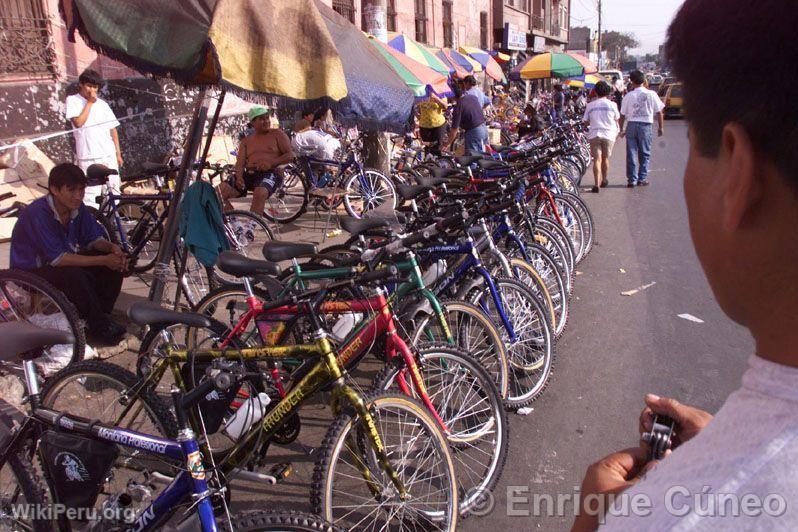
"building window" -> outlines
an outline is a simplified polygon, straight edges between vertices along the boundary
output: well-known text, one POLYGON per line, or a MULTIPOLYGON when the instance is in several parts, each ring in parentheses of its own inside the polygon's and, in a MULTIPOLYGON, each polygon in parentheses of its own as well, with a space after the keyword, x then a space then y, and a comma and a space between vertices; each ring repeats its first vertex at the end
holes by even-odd
POLYGON ((427 43, 427 39, 426 24, 427 20, 426 13, 426 0, 415 0, 415 39, 421 43, 427 43))
POLYGON ((453 35, 454 27, 452 17, 452 0, 443 0, 442 6, 443 10, 443 38, 445 47, 453 47, 453 41, 454 43, 453 35))
POLYGON ((332 5, 333 10, 337 12, 341 15, 348 20, 353 23, 355 22, 355 13, 354 0, 333 0, 332 5))
POLYGON ((488 43, 488 13, 484 11, 480 13, 480 45, 482 49, 488 50, 490 47, 488 43))
POLYGON ((397 32, 397 14, 395 4, 395 0, 388 0, 387 5, 387 30, 393 32, 397 32))
POLYGON ((527 12, 529 11, 529 0, 505 0, 505 4, 519 10, 527 12))
POLYGON ((55 78, 55 55, 52 47, 48 20, 42 0, 3 0, 0 4, 0 76, 50 77, 55 78))

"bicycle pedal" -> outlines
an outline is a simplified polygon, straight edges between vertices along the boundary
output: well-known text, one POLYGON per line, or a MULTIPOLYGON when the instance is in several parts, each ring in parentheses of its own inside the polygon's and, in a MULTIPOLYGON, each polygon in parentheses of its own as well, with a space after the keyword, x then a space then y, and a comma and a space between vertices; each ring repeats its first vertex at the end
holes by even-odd
POLYGON ((270 474, 276 478, 278 483, 279 482, 286 479, 293 473, 293 468, 291 463, 286 462, 284 463, 279 463, 272 467, 270 474))

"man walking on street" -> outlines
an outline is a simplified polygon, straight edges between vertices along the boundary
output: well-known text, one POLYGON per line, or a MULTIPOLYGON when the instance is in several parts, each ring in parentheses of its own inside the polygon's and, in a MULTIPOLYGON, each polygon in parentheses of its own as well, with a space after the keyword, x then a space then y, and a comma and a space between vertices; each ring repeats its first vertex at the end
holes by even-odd
POLYGON ((563 87, 558 83, 554 85, 554 92, 552 98, 552 117, 555 122, 562 120, 563 116, 564 109, 565 103, 565 96, 563 92, 563 87))
MULTIPOLYGON (((119 169, 123 162, 116 128, 120 125, 108 104, 98 97, 98 91, 104 82, 100 74, 93 70, 87 68, 79 77, 79 92, 66 98, 66 118, 72 122, 77 156, 77 164, 84 172, 93 164, 101 164, 113 169, 119 169)), ((87 186, 84 201, 87 205, 97 207, 95 199, 102 191, 102 185, 87 186)), ((118 193, 121 182, 118 175, 109 176, 108 187, 118 193)))
POLYGON ((658 124, 658 136, 662 136, 664 132, 664 118, 663 114, 664 104, 656 93, 644 87, 645 77, 642 72, 635 70, 629 75, 633 88, 623 99, 620 112, 622 116, 620 120, 621 136, 626 136, 627 174, 627 186, 631 188, 638 186, 648 186, 648 168, 653 135, 652 129, 655 116, 658 124), (624 124, 628 122, 625 132, 624 124))

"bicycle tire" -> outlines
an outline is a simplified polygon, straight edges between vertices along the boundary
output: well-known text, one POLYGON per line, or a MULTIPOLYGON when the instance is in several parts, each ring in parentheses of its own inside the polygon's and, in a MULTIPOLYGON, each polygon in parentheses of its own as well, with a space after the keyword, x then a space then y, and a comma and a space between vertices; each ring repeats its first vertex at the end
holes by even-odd
MULTIPOLYGON (((249 211, 241 210, 233 210, 223 213, 223 220, 226 227, 226 233, 230 249, 255 260, 263 260, 262 249, 266 242, 274 240, 274 235, 265 218, 249 211)), ((213 268, 214 275, 221 284, 241 284, 239 279, 213 268)))
MULTIPOLYGON (((456 436, 446 437, 453 449, 452 455, 457 477, 460 517, 466 517, 475 507, 479 508, 499 481, 508 454, 509 432, 507 416, 503 400, 492 378, 479 362, 461 349, 445 344, 434 344, 423 347, 418 353, 423 382, 432 403, 448 428, 456 432, 456 436), (487 401, 489 416, 481 428, 472 426, 480 421, 475 418, 477 405, 474 400, 487 401), (441 387, 436 387, 437 377, 448 373, 450 382, 456 386, 445 391, 441 387), (490 455, 489 464, 478 464, 480 454, 490 455), (480 444, 491 439, 491 432, 495 435, 496 445, 492 446, 480 444), (462 398, 466 399, 458 410, 456 404, 462 398), (472 449, 477 452, 470 455, 472 449)), ((389 391, 395 384, 395 379, 405 366, 402 358, 396 358, 396 363, 387 365, 375 376, 372 386, 375 391, 389 391)), ((412 388, 412 380, 407 381, 412 388)))
POLYGON ((286 177, 283 182, 267 200, 264 208, 263 217, 271 222, 281 224, 287 224, 293 222, 306 212, 309 200, 309 196, 310 188, 303 172, 289 165, 285 170, 286 177), (276 203, 287 196, 294 198, 300 198, 298 206, 295 211, 287 211, 291 213, 284 216, 277 216, 276 203), (286 190, 286 186, 293 186, 294 184, 301 188, 301 192, 298 190, 289 194, 286 190), (294 178, 296 182, 292 181, 294 178))
POLYGON ((45 280, 32 273, 22 270, 11 269, 7 270, 0 270, 0 300, 3 304, 0 310, 0 320, 8 321, 6 314, 9 303, 9 297, 5 287, 6 282, 24 283, 45 294, 58 308, 66 319, 75 340, 72 347, 72 356, 68 364, 73 364, 82 360, 85 354, 86 342, 85 327, 75 307, 61 291, 45 280))
MULTIPOLYGON (((6 464, 10 466, 11 473, 24 498, 24 505, 33 510, 34 514, 38 508, 43 508, 47 502, 46 492, 42 482, 38 481, 31 462, 29 452, 23 450, 10 453, 7 458, 6 464)), ((52 520, 34 517, 29 524, 18 523, 25 529, 31 528, 35 532, 46 532, 52 530, 52 520)), ((0 508, 3 518, 13 517, 14 513, 13 508, 6 508, 6 498, 5 489, 2 489, 2 504, 0 508)), ((4 519, 0 518, 0 527, 4 530, 20 530, 16 528, 2 526, 4 519)), ((20 501, 15 500, 11 504, 18 507, 20 501)), ((16 525, 17 518, 11 521, 16 525)), ((2 473, 2 468, 0 468, 0 477, 2 473)))
MULTIPOLYGON (((237 514, 232 517, 232 532, 279 532, 283 531, 300 532, 344 532, 344 529, 328 523, 318 516, 294 511, 274 510, 256 510, 237 514)), ((229 530, 226 526, 222 525, 222 530, 229 530)))
POLYGON ((556 324, 558 320, 558 313, 551 295, 545 283, 533 266, 521 258, 510 258, 509 262, 515 278, 523 283, 538 299, 539 304, 549 311, 549 320, 551 324, 556 324))
POLYGON ((96 208, 89 205, 87 208, 94 218, 102 227, 106 237, 109 241, 115 244, 119 244, 120 242, 117 230, 114 224, 103 214, 96 208))
MULTIPOLYGON (((493 377, 502 397, 506 398, 508 387, 508 366, 506 350, 501 334, 492 321, 476 306, 467 302, 448 299, 443 299, 439 302, 443 310, 447 315, 446 322, 455 339, 456 344, 475 357, 493 377), (451 313, 461 313, 473 320, 485 331, 485 341, 488 346, 485 351, 479 350, 478 345, 471 342, 471 337, 465 339, 463 329, 466 325, 462 324, 460 320, 450 319, 451 313)), ((429 314, 416 323, 410 339, 410 344, 416 346, 428 343, 445 343, 446 338, 442 331, 435 330, 440 326, 433 314, 429 314), (434 320, 436 329, 429 330, 428 325, 434 320), (429 335, 422 340, 423 333, 429 335)))
POLYGON ((579 196, 564 191, 563 197, 573 205, 578 215, 583 222, 583 226, 586 231, 586 242, 585 249, 580 259, 581 262, 592 250, 595 240, 595 226, 593 217, 591 212, 585 201, 579 196))
POLYGON ((551 241, 551 244, 545 243, 541 243, 544 247, 556 255, 562 255, 567 262, 563 264, 563 268, 566 274, 572 276, 576 266, 576 251, 573 243, 567 232, 557 221, 550 218, 541 216, 536 219, 534 225, 534 231, 542 235, 551 241), (555 254, 553 247, 559 248, 555 254))
MULTIPOLYGON (((556 320, 552 322, 554 326, 553 330, 556 340, 562 335, 567 324, 569 315, 571 296, 567 289, 566 282, 563 277, 563 273, 545 248, 537 244, 527 246, 527 253, 529 257, 529 265, 536 271, 539 278, 544 284, 552 302, 555 312, 556 320)), ((520 258, 512 260, 524 260, 520 258)))
MULTIPOLYGON (((414 422, 399 423, 403 428, 399 437, 409 437, 417 427, 419 434, 409 440, 414 444, 405 443, 399 447, 405 452, 418 449, 418 442, 425 440, 431 453, 415 465, 420 466, 429 464, 431 456, 437 456, 441 463, 437 468, 440 472, 436 489, 445 498, 437 505, 441 508, 434 513, 417 511, 414 515, 424 514, 428 524, 443 530, 455 531, 458 515, 458 492, 455 474, 448 443, 433 419, 418 402, 404 395, 382 393, 363 399, 375 419, 375 427, 382 428, 381 439, 389 456, 393 456, 387 449, 391 445, 380 422, 381 411, 387 416, 390 409, 403 413, 414 422)), ((357 490, 366 484, 357 479, 351 488, 341 489, 343 482, 333 478, 343 454, 350 452, 363 467, 373 466, 373 461, 362 455, 368 450, 363 450, 355 439, 367 429, 348 407, 335 418, 328 430, 319 451, 319 457, 314 468, 310 500, 314 512, 333 524, 347 527, 347 522, 337 522, 332 498, 340 494, 350 497, 357 496, 357 490), (353 440, 349 450, 345 450, 350 436, 353 440)), ((381 469, 371 468, 371 482, 383 482, 383 493, 394 493, 396 488, 384 478, 381 469)), ((405 488, 412 492, 408 501, 420 500, 422 496, 417 497, 412 485, 405 488)), ((396 468, 401 479, 405 472, 404 468, 396 468)), ((391 513, 385 515, 392 518, 397 514, 391 513)), ((428 475, 413 475, 422 478, 428 475)), ((367 488, 366 493, 372 494, 367 488)))
MULTIPOLYGON (((560 194, 555 194, 553 199, 557 213, 563 225, 562 226, 573 246, 574 252, 574 267, 580 261, 586 245, 586 235, 582 220, 576 212, 574 207, 560 194), (565 207, 574 212, 569 213, 564 210, 565 207)), ((554 214, 547 210, 549 206, 548 202, 539 202, 535 211, 538 218, 547 218, 552 221, 559 224, 554 214)))
MULTIPOLYGON (((372 175, 374 179, 374 183, 381 182, 388 193, 385 197, 385 201, 377 204, 375 199, 372 206, 367 206, 364 199, 363 209, 361 213, 357 213, 353 206, 353 202, 360 189, 359 174, 355 172, 348 178, 344 186, 345 192, 343 199, 344 206, 348 214, 354 218, 359 219, 368 211, 378 208, 385 203, 390 202, 390 210, 393 211, 397 208, 397 195, 393 184, 390 178, 377 170, 372 168, 363 168, 363 177, 367 180, 372 175)), ((371 199, 368 204, 371 205, 371 199)))

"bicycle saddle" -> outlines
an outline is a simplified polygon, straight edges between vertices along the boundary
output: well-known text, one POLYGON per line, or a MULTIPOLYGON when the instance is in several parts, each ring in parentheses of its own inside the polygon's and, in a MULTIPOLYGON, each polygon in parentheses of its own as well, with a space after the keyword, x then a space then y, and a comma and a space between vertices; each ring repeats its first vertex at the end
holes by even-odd
POLYGON ((480 159, 477 163, 478 166, 483 169, 500 169, 498 168, 508 169, 509 167, 504 162, 496 160, 486 159, 480 159))
POLYGON ((455 157, 455 161, 462 166, 468 166, 482 159, 482 155, 465 155, 461 156, 455 157))
POLYGON ((312 244, 271 241, 264 244, 262 251, 263 256, 268 260, 274 262, 278 262, 298 258, 311 257, 317 254, 317 247, 312 244))
POLYGON ((459 176, 463 173, 457 169, 453 169, 438 167, 430 167, 429 170, 430 174, 439 179, 455 176, 459 176))
POLYGON ((26 322, 9 322, 0 324, 0 338, 3 338, 3 346, 0 352, 0 361, 11 361, 19 359, 31 359, 39 356, 38 349, 47 346, 61 344, 70 344, 74 342, 74 337, 70 331, 41 328, 26 322), (33 356, 24 356, 28 354, 33 356))
POLYGON ((279 267, 271 262, 261 260, 251 259, 235 251, 225 251, 220 253, 217 259, 216 267, 228 274, 238 277, 258 275, 277 275, 280 271, 279 267))
POLYGON ((202 327, 211 327, 211 320, 206 316, 200 314, 179 312, 166 309, 151 303, 134 303, 127 311, 128 317, 134 322, 139 325, 153 325, 157 324, 170 325, 180 324, 189 326, 202 327))
POLYGON ((340 219, 340 225, 344 230, 354 236, 376 229, 388 228, 390 224, 388 220, 376 218, 360 219, 356 219, 347 217, 340 219))
POLYGON ((395 187, 396 191, 401 198, 406 201, 411 200, 424 193, 434 188, 427 185, 396 185, 395 187))
POLYGON ((437 178, 430 178, 418 177, 416 180, 419 185, 426 186, 431 188, 435 188, 439 186, 447 183, 446 179, 435 177, 437 178))
POLYGON ((118 170, 108 168, 107 166, 99 164, 92 164, 87 169, 86 174, 89 186, 93 186, 105 184, 107 181, 109 175, 118 175, 118 170))

